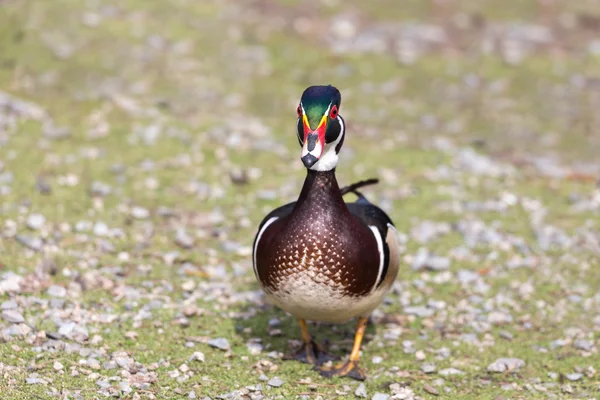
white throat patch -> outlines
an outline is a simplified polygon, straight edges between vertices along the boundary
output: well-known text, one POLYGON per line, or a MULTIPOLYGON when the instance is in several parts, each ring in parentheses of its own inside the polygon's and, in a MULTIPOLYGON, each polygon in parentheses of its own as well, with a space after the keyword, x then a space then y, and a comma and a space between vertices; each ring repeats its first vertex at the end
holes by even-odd
POLYGON ((337 119, 340 124, 340 133, 335 141, 326 145, 320 158, 310 169, 317 171, 328 171, 334 169, 337 165, 339 157, 335 150, 337 146, 342 139, 345 134, 345 128, 344 123, 342 118, 338 114, 337 119))

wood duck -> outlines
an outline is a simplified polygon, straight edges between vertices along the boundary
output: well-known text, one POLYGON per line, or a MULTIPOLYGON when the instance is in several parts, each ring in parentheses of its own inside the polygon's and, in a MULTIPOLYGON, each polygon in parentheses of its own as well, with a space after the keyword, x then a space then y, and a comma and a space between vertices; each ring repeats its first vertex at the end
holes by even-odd
POLYGON ((358 364, 361 344, 370 313, 380 304, 396 278, 399 266, 399 244, 393 223, 385 212, 368 201, 357 189, 378 180, 365 181, 340 189, 334 173, 345 137, 345 122, 339 113, 341 98, 339 90, 330 85, 308 87, 303 93, 297 109, 297 138, 302 147, 301 160, 307 169, 307 174, 298 200, 273 210, 261 221, 253 246, 253 263, 255 275, 268 300, 299 319, 303 346, 294 354, 285 358, 315 364, 315 368, 325 377, 342 376, 363 380, 367 377, 358 364), (312 340, 305 320, 342 323, 358 316, 353 349, 347 362, 332 366, 326 361, 335 359, 312 340), (351 191, 358 196, 357 202, 345 203, 342 196, 351 191))

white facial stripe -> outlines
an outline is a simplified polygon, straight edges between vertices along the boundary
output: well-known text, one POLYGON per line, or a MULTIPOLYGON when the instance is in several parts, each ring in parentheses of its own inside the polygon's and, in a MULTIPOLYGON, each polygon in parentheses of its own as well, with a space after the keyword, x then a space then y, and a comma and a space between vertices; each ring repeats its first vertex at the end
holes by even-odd
POLYGON ((336 167, 339 159, 338 155, 335 150, 335 149, 345 134, 345 128, 344 123, 342 118, 338 115, 336 118, 340 124, 340 133, 334 142, 325 145, 325 147, 319 161, 314 164, 310 169, 317 171, 326 171, 331 170, 336 167))
POLYGON ((280 217, 271 217, 263 226, 258 233, 255 244, 254 243, 253 256, 253 266, 256 277, 258 278, 256 255, 258 245, 262 236, 268 227, 270 225, 274 222, 280 217))
POLYGON ((377 243, 378 250, 380 262, 379 263, 379 268, 377 278, 375 282, 371 291, 374 291, 381 278, 382 273, 385 259, 384 258, 383 241, 380 233, 378 229, 374 226, 369 226, 373 233, 377 243))
POLYGON ((332 104, 330 103, 328 107, 323 115, 323 116, 327 116, 329 115, 329 111, 331 107, 332 104))

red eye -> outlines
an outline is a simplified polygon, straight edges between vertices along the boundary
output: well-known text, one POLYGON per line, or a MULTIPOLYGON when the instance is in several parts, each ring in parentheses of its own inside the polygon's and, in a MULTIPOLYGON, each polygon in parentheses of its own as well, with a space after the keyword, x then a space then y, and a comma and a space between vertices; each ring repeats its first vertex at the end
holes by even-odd
POLYGON ((296 111, 297 111, 297 114, 299 118, 302 117, 302 108, 299 104, 296 111))
POLYGON ((336 118, 338 114, 338 110, 336 105, 333 105, 330 111, 330 117, 331 119, 335 119, 336 118))

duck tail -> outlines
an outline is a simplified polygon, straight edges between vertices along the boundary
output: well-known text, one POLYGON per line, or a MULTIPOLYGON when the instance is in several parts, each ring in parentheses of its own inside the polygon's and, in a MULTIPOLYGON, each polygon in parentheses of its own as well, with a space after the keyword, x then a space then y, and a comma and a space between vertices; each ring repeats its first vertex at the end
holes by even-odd
POLYGON ((357 190, 362 187, 378 183, 379 179, 375 178, 371 178, 366 180, 360 181, 344 187, 340 189, 342 195, 344 195, 351 192, 358 196, 360 200, 368 201, 362 193, 357 190))

